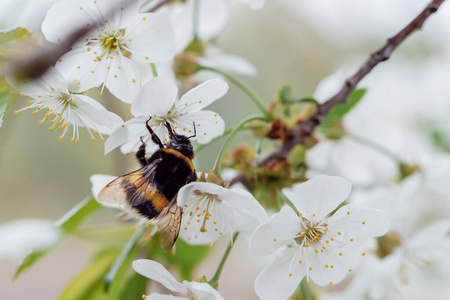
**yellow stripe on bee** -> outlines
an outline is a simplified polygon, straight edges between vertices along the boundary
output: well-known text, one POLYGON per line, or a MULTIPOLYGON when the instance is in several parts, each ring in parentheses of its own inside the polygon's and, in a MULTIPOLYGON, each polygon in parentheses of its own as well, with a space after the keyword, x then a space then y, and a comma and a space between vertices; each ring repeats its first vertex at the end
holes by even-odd
POLYGON ((196 170, 194 168, 194 166, 192 160, 187 157, 180 152, 174 149, 170 148, 167 148, 163 150, 163 151, 169 154, 171 154, 175 156, 184 160, 191 170, 192 171, 196 170))
POLYGON ((168 200, 160 191, 152 189, 150 193, 147 193, 146 198, 150 200, 153 205, 156 211, 161 212, 168 204, 169 206, 169 202, 168 200))
POLYGON ((158 190, 152 188, 148 185, 142 184, 147 180, 140 173, 136 173, 131 175, 129 179, 132 184, 140 194, 144 198, 151 202, 156 211, 160 212, 169 204, 169 200, 158 190))

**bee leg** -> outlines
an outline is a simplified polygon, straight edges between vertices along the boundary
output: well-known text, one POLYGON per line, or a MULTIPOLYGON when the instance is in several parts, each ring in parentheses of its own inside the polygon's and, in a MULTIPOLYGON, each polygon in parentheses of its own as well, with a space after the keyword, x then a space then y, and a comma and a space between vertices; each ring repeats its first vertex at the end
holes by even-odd
POLYGON ((154 132, 148 124, 148 123, 151 119, 151 117, 147 120, 146 125, 146 127, 151 135, 151 137, 152 141, 158 145, 160 149, 164 148, 164 146, 157 135, 154 132))
POLYGON ((141 165, 143 167, 147 165, 148 164, 145 155, 146 157, 146 144, 143 140, 143 139, 142 135, 140 138, 142 143, 139 149, 136 153, 136 157, 138 161, 141 165))

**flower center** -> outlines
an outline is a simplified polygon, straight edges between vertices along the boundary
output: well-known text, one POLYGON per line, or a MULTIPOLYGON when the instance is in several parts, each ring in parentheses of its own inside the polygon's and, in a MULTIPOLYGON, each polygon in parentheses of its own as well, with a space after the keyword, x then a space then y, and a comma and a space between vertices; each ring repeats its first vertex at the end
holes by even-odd
POLYGON ((103 29, 99 34, 97 38, 94 39, 96 40, 95 44, 99 45, 102 50, 102 52, 97 56, 97 60, 101 60, 105 55, 121 53, 119 54, 126 56, 127 54, 125 39, 124 37, 126 29, 115 30, 107 29, 103 29))
POLYGON ((320 223, 315 223, 308 220, 304 220, 302 224, 302 229, 295 240, 297 244, 303 246, 307 247, 312 244, 316 243, 316 242, 321 240, 324 235, 327 234, 327 229, 329 228, 326 228, 325 224, 320 223))

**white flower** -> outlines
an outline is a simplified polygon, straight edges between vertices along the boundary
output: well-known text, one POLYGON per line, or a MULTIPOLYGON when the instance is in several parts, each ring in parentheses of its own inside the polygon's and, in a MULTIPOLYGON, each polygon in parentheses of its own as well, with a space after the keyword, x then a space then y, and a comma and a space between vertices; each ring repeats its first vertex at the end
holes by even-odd
POLYGON ((152 300, 169 299, 177 300, 182 299, 209 300, 223 300, 223 298, 217 290, 216 290, 207 283, 192 282, 184 281, 180 283, 160 264, 154 261, 142 259, 133 262, 132 266, 136 272, 152 280, 159 282, 171 291, 182 295, 182 297, 169 295, 153 294, 146 296, 144 294, 143 298, 152 300))
POLYGON ((33 250, 43 250, 55 244, 61 235, 59 230, 55 227, 52 226, 51 222, 45 220, 33 219, 20 219, 0 224, 0 259, 21 259, 33 250))
POLYGON ((123 122, 121 118, 115 114, 108 111, 101 105, 93 99, 87 96, 73 93, 68 87, 66 80, 60 72, 54 68, 50 68, 41 78, 22 82, 17 82, 14 78, 7 76, 7 82, 15 89, 19 92, 21 97, 26 96, 31 98, 28 102, 28 106, 14 112, 16 114, 21 111, 30 110, 34 116, 44 110, 46 115, 38 122, 42 124, 48 119, 52 127, 48 128, 52 131, 56 128, 61 129, 60 141, 69 132, 69 128, 72 127, 72 141, 79 141, 79 127, 85 127, 88 131, 92 140, 95 140, 94 134, 99 134, 102 141, 104 140, 101 134, 110 134, 114 128, 123 122))
POLYGON ((57 0, 42 0, 38 1, 32 0, 23 0, 19 1, 13 0, 2 0, 0 3, 0 29, 12 29, 18 27, 24 27, 31 31, 40 31, 41 24, 47 11, 57 0))
POLYGON ((130 120, 125 123, 124 127, 120 127, 112 133, 106 142, 105 147, 105 154, 122 145, 121 149, 123 153, 128 153, 133 151, 137 151, 141 144, 140 137, 143 136, 144 141, 150 145, 154 145, 145 124, 151 116, 150 126, 163 143, 168 140, 168 131, 164 125, 166 121, 170 124, 175 132, 189 136, 196 134, 192 139, 196 142, 204 144, 209 142, 214 138, 222 134, 225 126, 223 119, 215 112, 201 110, 205 107, 224 95, 228 90, 228 86, 226 82, 220 79, 212 79, 190 90, 177 101, 177 86, 161 78, 157 77, 145 84, 137 96, 131 107, 131 111, 135 118, 130 120), (195 124, 195 131, 193 127, 195 124))
POLYGON ((443 258, 449 251, 450 239, 448 236, 450 229, 450 220, 439 220, 429 225, 417 233, 407 237, 403 232, 398 232, 393 235, 386 235, 395 238, 395 243, 399 243, 392 252, 381 258, 373 257, 360 267, 349 285, 344 292, 334 293, 327 295, 326 299, 370 299, 374 300, 387 299, 399 299, 405 292, 407 288, 419 272, 431 263, 436 262, 440 263, 443 258))
POLYGON ((130 104, 140 87, 140 76, 137 64, 168 62, 174 56, 174 48, 173 33, 167 20, 162 16, 150 13, 138 14, 139 1, 115 0, 65 0, 57 3, 49 10, 42 26, 42 30, 48 41, 55 42, 60 42, 72 32, 75 27, 89 27, 99 23, 98 27, 92 29, 73 46, 71 51, 62 57, 56 67, 66 74, 77 90, 82 91, 104 84, 113 95, 130 104))
POLYGON ((359 249, 356 239, 362 237, 381 236, 387 232, 389 224, 386 216, 382 211, 361 207, 357 205, 346 205, 337 210, 332 216, 328 216, 336 207, 348 197, 352 185, 344 178, 320 175, 302 184, 296 185, 292 188, 284 191, 287 196, 299 211, 298 216, 291 207, 285 207, 278 213, 256 229, 250 241, 250 255, 255 256, 268 255, 283 247, 272 263, 258 275, 255 284, 255 292, 263 299, 286 299, 293 293, 302 279, 306 275, 308 285, 312 281, 319 285, 331 285, 342 281, 347 274, 351 272, 357 258, 366 254, 359 249))
POLYGON ((265 0, 240 0, 238 1, 249 6, 252 10, 260 9, 264 6, 265 2, 265 0))
POLYGON ((191 244, 211 244, 221 236, 231 234, 236 231, 250 233, 259 225, 267 220, 267 215, 264 209, 249 192, 239 189, 228 189, 212 183, 202 182, 195 182, 187 185, 180 189, 178 196, 178 205, 183 207, 183 215, 180 233, 180 237, 191 244))

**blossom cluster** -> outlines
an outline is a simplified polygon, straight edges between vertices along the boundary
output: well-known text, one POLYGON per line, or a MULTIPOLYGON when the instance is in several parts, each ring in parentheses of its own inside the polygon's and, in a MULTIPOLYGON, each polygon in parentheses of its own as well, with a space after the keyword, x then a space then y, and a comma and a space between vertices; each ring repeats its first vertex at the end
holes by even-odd
MULTIPOLYGON (((447 179, 450 174, 450 156, 426 139, 420 127, 425 116, 420 105, 406 101, 407 110, 387 111, 389 96, 382 94, 369 94, 386 80, 375 77, 368 85, 369 95, 341 121, 329 126, 319 126, 309 143, 286 159, 265 169, 257 167, 257 152, 253 153, 255 161, 239 167, 245 150, 228 156, 229 165, 248 177, 246 186, 224 180, 226 171, 220 171, 224 151, 219 152, 214 170, 194 173, 198 179, 181 187, 156 219, 149 220, 118 201, 103 201, 100 192, 122 177, 97 174, 91 176, 92 194, 100 204, 117 209, 131 219, 139 219, 133 229, 152 230, 144 245, 156 234, 164 235, 160 227, 161 216, 174 206, 180 213, 174 236, 191 247, 230 243, 214 276, 209 281, 204 277, 179 282, 157 258, 133 260, 132 267, 135 272, 162 284, 170 295, 143 291, 143 299, 223 299, 227 293, 218 285, 220 273, 230 250, 238 242, 252 260, 267 259, 258 269, 258 275, 250 279, 253 293, 263 300, 295 298, 298 292, 320 291, 324 299, 384 299, 397 297, 410 287, 409 283, 429 265, 441 261, 450 248, 449 192, 447 179), (405 128, 392 123, 393 116, 407 120, 405 128)), ((85 128, 91 140, 104 142, 105 155, 117 149, 123 154, 134 153, 141 164, 148 161, 139 155, 170 146, 175 136, 182 136, 199 148, 226 134, 232 138, 245 122, 226 132, 224 118, 207 107, 226 96, 234 75, 256 76, 256 68, 244 58, 226 53, 214 45, 214 39, 225 29, 230 13, 228 0, 198 0, 172 1, 154 11, 155 1, 99 0, 45 1, 48 6, 39 24, 17 24, 10 20, 13 27, 21 25, 37 33, 45 47, 66 44, 74 32, 84 32, 63 55, 38 78, 24 79, 15 73, 13 61, 5 65, 5 80, 19 99, 25 98, 29 103, 16 110, 14 114, 29 110, 34 115, 40 115, 39 124, 49 124, 49 131, 59 131, 58 140, 68 139, 78 144, 84 138, 80 128, 85 128), (133 117, 125 121, 109 102, 122 101, 133 117)), ((7 224, 0 228, 0 244, 17 246, 1 248, 0 257, 25 256, 24 249, 44 250, 53 247, 64 234, 46 222, 30 221, 7 224), (16 241, 7 232, 17 228, 16 241)), ((255 137, 265 130, 265 137, 282 140, 273 133, 278 123, 288 127, 303 121, 292 114, 296 112, 309 116, 306 101, 296 101, 281 93, 280 99, 274 101, 265 112, 267 116, 254 118, 266 122, 254 131, 255 137)), ((335 86, 344 82, 341 69, 318 85, 314 98, 327 99, 335 86)), ((119 187, 115 192, 127 194, 136 191, 150 199, 160 192, 151 185, 147 194, 138 189, 144 185, 139 178, 122 191, 119 187)), ((263 8, 265 0, 239 0, 253 9, 263 8)), ((405 81, 397 84, 405 89, 413 85, 404 74, 397 74, 405 81)), ((191 167, 196 172, 191 159, 180 152, 173 151, 191 167)), ((432 119, 444 118, 433 110, 432 119)), ((435 87, 434 81, 427 84, 430 91, 435 87)), ((440 75, 435 64, 428 66, 440 75)))

